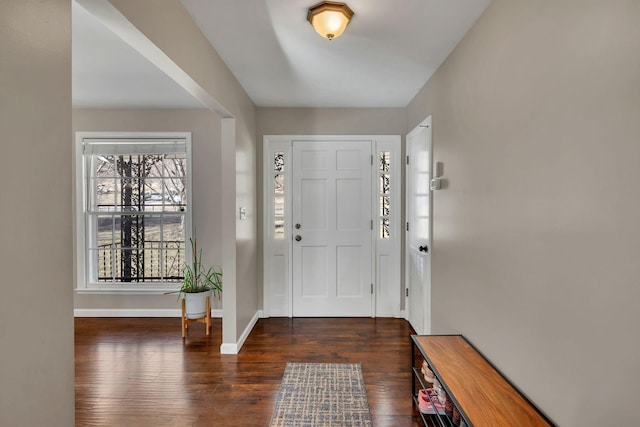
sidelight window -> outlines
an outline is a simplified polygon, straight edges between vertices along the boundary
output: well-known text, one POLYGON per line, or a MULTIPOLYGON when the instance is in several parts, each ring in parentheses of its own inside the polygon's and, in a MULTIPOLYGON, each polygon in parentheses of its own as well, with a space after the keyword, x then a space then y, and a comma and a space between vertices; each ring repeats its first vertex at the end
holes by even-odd
POLYGON ((379 151, 379 158, 379 216, 378 224, 379 232, 379 238, 384 239, 389 239, 391 236, 391 225, 390 221, 392 205, 391 204, 392 195, 391 190, 391 152, 387 151, 379 151))
POLYGON ((274 239, 280 240, 284 238, 285 199, 285 157, 284 152, 274 152, 273 162, 274 190, 273 194, 274 220, 274 239))

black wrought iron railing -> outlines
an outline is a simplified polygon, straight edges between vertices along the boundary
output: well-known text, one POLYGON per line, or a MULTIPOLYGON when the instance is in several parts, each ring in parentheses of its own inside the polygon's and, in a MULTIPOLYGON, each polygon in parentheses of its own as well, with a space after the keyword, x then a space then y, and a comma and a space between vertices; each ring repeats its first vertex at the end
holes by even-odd
POLYGON ((184 279, 185 241, 144 241, 145 246, 136 248, 123 247, 120 242, 98 246, 98 282, 168 282, 180 281, 184 279))

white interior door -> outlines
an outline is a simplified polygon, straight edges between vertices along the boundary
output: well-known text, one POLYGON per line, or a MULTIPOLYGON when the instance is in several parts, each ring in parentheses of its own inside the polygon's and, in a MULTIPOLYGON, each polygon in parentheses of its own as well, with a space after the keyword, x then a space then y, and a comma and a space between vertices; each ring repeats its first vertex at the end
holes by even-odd
POLYGON ((432 227, 431 212, 431 196, 429 186, 432 162, 431 155, 431 116, 407 135, 407 148, 408 162, 406 171, 407 211, 408 228, 406 242, 406 274, 408 293, 407 302, 409 322, 418 334, 429 334, 431 330, 431 234, 432 227))
POLYGON ((371 206, 372 182, 371 163, 372 141, 294 141, 292 149, 293 186, 292 217, 292 242, 293 316, 372 316, 372 225, 371 206))

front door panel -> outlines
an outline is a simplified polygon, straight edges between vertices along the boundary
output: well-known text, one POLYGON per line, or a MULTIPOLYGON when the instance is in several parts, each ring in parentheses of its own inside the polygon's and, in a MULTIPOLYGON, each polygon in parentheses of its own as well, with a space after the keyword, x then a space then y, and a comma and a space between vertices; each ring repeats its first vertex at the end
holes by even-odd
POLYGON ((370 141, 294 141, 292 150, 293 182, 293 203, 292 224, 293 248, 292 252, 293 276, 293 316, 370 316, 372 312, 372 301, 371 286, 372 281, 371 180, 371 155, 372 149, 370 141))

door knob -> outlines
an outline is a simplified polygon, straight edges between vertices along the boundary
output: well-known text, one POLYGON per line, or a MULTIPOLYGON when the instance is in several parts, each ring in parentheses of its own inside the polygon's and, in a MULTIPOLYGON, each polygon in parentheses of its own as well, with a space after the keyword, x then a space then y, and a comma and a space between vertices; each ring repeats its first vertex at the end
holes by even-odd
POLYGON ((419 246, 419 251, 422 252, 426 252, 424 253, 428 252, 428 246, 426 245, 422 246, 419 246))
POLYGON ((303 238, 299 235, 296 235, 295 238, 296 241, 301 241, 302 239, 303 238))

